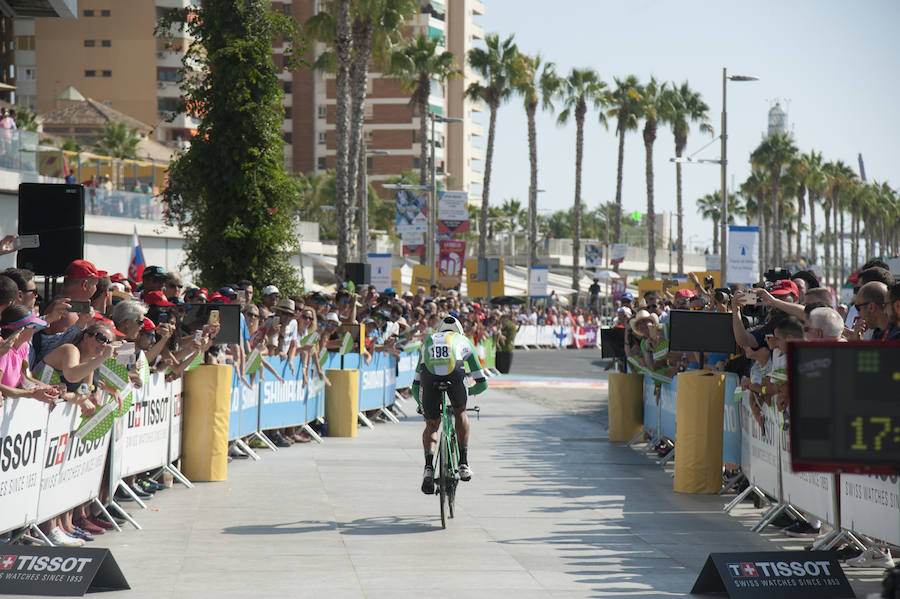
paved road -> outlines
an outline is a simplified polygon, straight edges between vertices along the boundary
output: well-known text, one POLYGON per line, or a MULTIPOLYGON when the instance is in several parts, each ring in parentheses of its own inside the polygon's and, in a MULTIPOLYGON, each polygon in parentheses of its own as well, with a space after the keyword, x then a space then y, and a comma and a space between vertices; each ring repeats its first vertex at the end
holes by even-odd
MULTIPOLYGON (((261 462, 235 461, 229 467, 229 481, 163 491, 150 502, 151 510, 134 512, 145 530, 103 535, 95 544, 109 546, 134 590, 111 595, 130 598, 255 597, 402 598, 437 592, 452 598, 493 598, 502 593, 520 598, 645 597, 686 596, 708 552, 802 546, 775 533, 760 535, 748 532, 759 511, 739 506, 734 516, 723 515, 721 497, 674 494, 671 476, 640 452, 609 442, 599 414, 605 410, 605 391, 543 390, 538 401, 515 389, 492 389, 477 399, 484 412, 473 426, 470 454, 476 478, 460 487, 457 518, 441 531, 436 498, 423 496, 418 489, 422 460, 419 442, 422 421, 415 417, 361 431, 356 439, 326 438, 324 445, 306 444, 264 455, 261 462)), ((516 357, 515 367, 529 366, 529 374, 589 366, 594 358, 587 353, 544 351, 516 357)), ((868 571, 854 586, 874 590, 879 571, 868 571)))

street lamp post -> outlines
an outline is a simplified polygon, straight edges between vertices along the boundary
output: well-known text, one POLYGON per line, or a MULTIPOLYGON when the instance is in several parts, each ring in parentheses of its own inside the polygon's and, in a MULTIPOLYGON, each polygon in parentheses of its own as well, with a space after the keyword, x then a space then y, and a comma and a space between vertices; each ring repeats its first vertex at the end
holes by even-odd
POLYGON ((359 258, 359 262, 363 263, 366 262, 368 249, 368 188, 367 157, 375 155, 388 155, 389 152, 382 150, 367 150, 365 139, 363 136, 360 148, 360 161, 358 169, 358 182, 357 187, 359 218, 359 228, 357 240, 359 258))
POLYGON ((431 176, 430 187, 431 191, 430 204, 427 217, 428 226, 428 230, 426 234, 426 259, 429 265, 430 279, 431 284, 436 283, 435 268, 435 258, 434 249, 436 235, 437 221, 436 215, 437 203, 436 171, 435 148, 436 144, 435 135, 435 122, 450 123, 462 123, 463 119, 452 117, 444 117, 429 110, 428 114, 431 119, 431 176))
POLYGON ((727 161, 727 122, 726 97, 727 81, 754 81, 760 79, 756 76, 736 75, 727 75, 727 68, 723 67, 722 72, 722 85, 721 142, 720 170, 721 174, 721 204, 720 211, 721 215, 720 246, 720 274, 722 286, 727 284, 727 209, 727 185, 726 181, 727 161))
POLYGON ((527 238, 528 242, 527 267, 527 277, 526 286, 527 304, 530 309, 531 305, 531 300, 530 285, 532 269, 536 261, 536 223, 537 201, 537 194, 546 191, 542 189, 535 189, 529 186, 528 226, 527 238))

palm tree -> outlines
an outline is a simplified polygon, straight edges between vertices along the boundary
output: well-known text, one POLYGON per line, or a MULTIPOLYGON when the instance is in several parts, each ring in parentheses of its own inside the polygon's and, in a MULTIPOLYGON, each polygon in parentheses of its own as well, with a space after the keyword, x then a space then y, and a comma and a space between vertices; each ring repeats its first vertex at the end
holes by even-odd
POLYGON ((804 183, 807 189, 808 203, 810 219, 809 234, 809 256, 811 264, 817 264, 817 247, 815 214, 818 203, 818 198, 821 193, 825 183, 824 176, 822 172, 822 153, 811 150, 805 157, 805 174, 804 183))
POLYGON ((529 161, 530 171, 528 209, 528 220, 529 258, 532 265, 537 263, 536 245, 537 235, 536 227, 537 223, 537 152, 535 116, 539 102, 544 109, 553 110, 552 100, 561 83, 556 73, 554 62, 543 62, 540 55, 531 56, 519 55, 523 62, 522 77, 515 89, 523 97, 528 126, 529 161))
POLYGON ((348 217, 350 196, 349 163, 349 135, 351 94, 349 77, 352 58, 351 14, 351 0, 335 0, 334 8, 335 16, 335 39, 334 48, 336 59, 336 116, 335 121, 336 143, 336 166, 335 199, 337 223, 337 255, 335 272, 338 280, 343 281, 345 274, 345 266, 349 253, 350 234, 348 217))
POLYGON ((768 184, 766 172, 755 166, 754 167, 747 179, 741 186, 741 193, 747 197, 747 203, 748 207, 750 203, 750 198, 753 198, 756 210, 757 224, 759 228, 759 237, 758 243, 759 251, 760 273, 764 272, 768 265, 768 250, 766 241, 768 229, 764 226, 766 221, 765 214, 766 209, 765 194, 768 184))
MULTIPOLYGON (((803 219, 805 211, 807 190, 806 185, 806 173, 808 169, 807 156, 802 154, 794 157, 788 168, 790 187, 794 192, 797 201, 795 213, 796 221, 796 246, 795 255, 798 259, 802 254, 801 232, 803 227, 803 219)), ((790 250, 790 243, 787 248, 790 250)))
POLYGON ((419 173, 419 185, 427 185, 426 168, 427 162, 427 125, 428 103, 432 81, 441 82, 460 73, 453 65, 455 58, 454 53, 447 51, 437 54, 438 41, 423 34, 419 34, 391 54, 390 65, 387 73, 398 78, 404 91, 411 92, 410 104, 420 117, 418 138, 420 142, 419 173))
POLYGON ((479 81, 472 82, 465 91, 465 97, 473 101, 484 101, 488 106, 490 113, 489 128, 482 189, 481 219, 479 227, 478 258, 485 258, 487 237, 486 221, 489 205, 490 182, 496 127, 497 114, 500 104, 510 96, 522 77, 523 65, 512 35, 502 41, 497 34, 490 34, 485 37, 485 49, 473 48, 468 52, 467 63, 481 78, 483 82, 479 81))
POLYGON ((135 158, 137 155, 138 145, 141 139, 136 129, 129 129, 124 122, 111 122, 104 129, 94 145, 94 149, 97 153, 119 159, 135 158))
POLYGON ((779 196, 782 168, 799 152, 790 135, 786 134, 775 133, 765 139, 754 151, 750 157, 753 162, 764 166, 769 172, 771 188, 770 197, 773 205, 774 223, 774 260, 776 265, 780 265, 783 259, 781 239, 782 223, 782 200, 779 196))
POLYGON ((672 111, 666 106, 672 99, 671 95, 667 93, 668 87, 666 83, 661 84, 651 76, 650 81, 642 88, 641 99, 641 116, 645 122, 642 134, 645 147, 645 173, 647 197, 648 268, 648 278, 655 279, 655 261, 656 241, 655 218, 653 153, 653 148, 657 135, 658 125, 661 115, 665 116, 672 111))
MULTIPOLYGON (((665 103, 666 113, 663 119, 672 125, 673 134, 675 142, 675 153, 676 159, 682 157, 687 141, 691 123, 699 122, 699 131, 714 134, 707 112, 709 108, 703 100, 700 94, 690 89, 687 80, 677 88, 673 87, 666 91, 671 98, 665 103)), ((682 182, 681 163, 676 161, 676 199, 677 221, 677 271, 680 275, 684 273, 682 182)))
POLYGON ((833 245, 835 262, 839 259, 838 240, 838 215, 841 189, 847 181, 853 175, 853 171, 841 160, 824 164, 822 168, 825 179, 825 192, 827 196, 826 209, 826 262, 825 271, 827 280, 832 274, 831 281, 837 284, 842 274, 843 268, 830 263, 830 252, 827 245, 830 241, 833 245), (834 233, 829 240, 828 234, 829 210, 834 223, 834 233))
POLYGON ((721 217, 721 200, 720 195, 716 193, 704 195, 696 201, 696 206, 702 218, 711 220, 713 223, 713 253, 718 253, 719 239, 719 221, 721 217))
MULTIPOLYGON (((616 193, 615 201, 616 205, 613 227, 614 242, 620 242, 622 213, 622 189, 625 131, 637 129, 641 112, 641 102, 640 85, 636 76, 630 75, 622 80, 614 78, 615 88, 609 95, 609 109, 604 116, 616 118, 616 131, 619 137, 618 150, 616 193)), ((618 272, 618 264, 614 269, 618 272)))
MULTIPOLYGON (((581 200, 581 188, 584 133, 584 121, 589 103, 598 109, 604 104, 607 96, 606 85, 593 69, 581 69, 573 68, 567 77, 561 81, 559 94, 564 108, 558 116, 557 123, 561 125, 569 121, 570 116, 574 117, 576 126, 575 179, 575 192, 573 218, 573 258, 572 287, 576 293, 580 290, 580 242, 582 205, 581 200)), ((605 116, 601 110, 601 121, 605 123, 605 116)))

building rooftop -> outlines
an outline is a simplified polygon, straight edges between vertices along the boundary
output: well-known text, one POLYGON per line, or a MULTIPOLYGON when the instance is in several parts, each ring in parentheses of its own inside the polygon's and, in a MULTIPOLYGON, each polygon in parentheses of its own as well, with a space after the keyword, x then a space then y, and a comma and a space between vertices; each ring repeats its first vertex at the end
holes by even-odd
POLYGON ((95 127, 100 129, 114 122, 124 122, 128 128, 136 129, 143 134, 149 133, 153 127, 102 103, 90 98, 79 100, 74 95, 81 96, 75 89, 70 87, 62 93, 74 97, 59 99, 67 100, 65 104, 54 110, 41 116, 41 120, 45 128, 68 127, 76 126, 83 127, 95 127))

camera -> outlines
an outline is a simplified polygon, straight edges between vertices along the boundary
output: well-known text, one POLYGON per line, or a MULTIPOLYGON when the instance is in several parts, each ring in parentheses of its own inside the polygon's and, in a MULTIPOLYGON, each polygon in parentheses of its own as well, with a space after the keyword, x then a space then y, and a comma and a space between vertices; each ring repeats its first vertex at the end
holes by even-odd
POLYGON ((725 287, 723 288, 714 288, 714 299, 716 303, 727 303, 731 300, 732 296, 732 292, 730 288, 725 287))
POLYGON ((708 276, 704 278, 703 285, 704 289, 709 289, 714 287, 715 281, 714 277, 712 276, 708 276))
POLYGON ((170 315, 169 311, 158 306, 151 306, 147 313, 147 317, 157 326, 169 322, 170 315))

